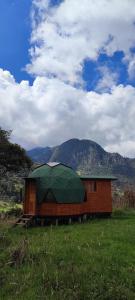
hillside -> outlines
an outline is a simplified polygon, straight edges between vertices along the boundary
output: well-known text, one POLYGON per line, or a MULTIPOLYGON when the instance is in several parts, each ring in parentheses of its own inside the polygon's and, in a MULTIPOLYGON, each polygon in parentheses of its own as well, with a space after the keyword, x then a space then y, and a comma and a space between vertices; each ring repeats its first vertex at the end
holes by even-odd
POLYGON ((119 184, 134 184, 135 176, 135 159, 126 158, 117 153, 110 153, 104 150, 100 145, 93 141, 88 140, 71 139, 55 147, 37 148, 28 151, 27 153, 31 159, 35 162, 40 163, 44 163, 50 161, 59 161, 66 164, 70 166, 74 169, 82 174, 106 174, 111 174, 119 178, 119 184))
POLYGON ((20 198, 20 189, 22 185, 23 181, 23 179, 22 178, 26 176, 32 164, 31 160, 27 155, 24 149, 19 146, 18 144, 14 144, 9 141, 11 132, 10 131, 6 131, 0 128, 0 200, 8 199, 12 200, 12 199, 16 200, 20 198))

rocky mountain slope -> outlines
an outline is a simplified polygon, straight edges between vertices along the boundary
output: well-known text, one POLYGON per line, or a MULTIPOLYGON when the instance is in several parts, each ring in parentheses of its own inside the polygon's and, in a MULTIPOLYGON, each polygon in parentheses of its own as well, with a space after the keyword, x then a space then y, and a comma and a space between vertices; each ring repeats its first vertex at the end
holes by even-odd
POLYGON ((135 181, 135 159, 126 158, 117 153, 111 153, 107 152, 98 144, 90 140, 86 140, 72 139, 65 142, 60 145, 55 147, 37 148, 30 150, 27 153, 31 159, 35 162, 40 163, 44 163, 50 161, 59 161, 66 164, 70 166, 74 169, 82 174, 105 175, 113 175, 117 177, 119 184, 129 184, 134 185, 135 181))

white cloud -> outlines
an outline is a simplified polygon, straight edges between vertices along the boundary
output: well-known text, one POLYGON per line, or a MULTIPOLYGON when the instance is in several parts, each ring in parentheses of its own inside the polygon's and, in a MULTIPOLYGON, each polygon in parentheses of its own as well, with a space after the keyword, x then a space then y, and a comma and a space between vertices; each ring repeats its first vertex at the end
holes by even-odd
POLYGON ((13 129, 13 140, 27 147, 54 145, 58 144, 73 137, 91 139, 96 141, 110 151, 117 151, 125 155, 135 156, 135 133, 134 129, 135 109, 134 101, 135 97, 135 88, 131 86, 115 86, 110 93, 87 92, 81 89, 76 88, 63 82, 56 78, 49 79, 38 76, 31 87, 27 81, 22 81, 20 84, 16 83, 10 73, 0 70, 0 82, 5 84, 0 86, 0 115, 1 125, 5 128, 13 129))
MULTIPOLYGON (((19 85, 15 80, 13 76, 7 71, 0 70, 0 115, 1 125, 5 128, 13 129, 13 140, 28 148, 36 146, 40 146, 55 145, 74 137, 79 138, 91 139, 98 142, 109 151, 117 151, 124 155, 135 156, 135 133, 134 129, 135 109, 134 101, 135 97, 135 88, 130 85, 128 86, 117 85, 117 75, 115 71, 111 73, 105 66, 100 69, 102 76, 97 86, 97 91, 86 92, 83 88, 82 73, 84 59, 88 58, 96 60, 102 48, 108 55, 112 55, 117 50, 121 50, 125 53, 125 57, 131 57, 130 49, 133 45, 135 41, 135 30, 134 21, 135 17, 134 0, 94 0, 66 0, 58 6, 54 8, 49 6, 49 0, 33 0, 33 4, 37 11, 32 10, 32 25, 33 27, 31 40, 34 46, 30 49, 31 57, 31 63, 26 67, 30 73, 35 74, 35 81, 31 87, 27 81, 22 81, 19 85), (76 88, 73 83, 82 84, 80 88, 76 88)), ((126 61, 130 69, 130 62, 126 61)))
POLYGON ((42 10, 45 9, 47 9, 49 6, 49 2, 51 1, 47 0, 33 0, 33 4, 36 8, 37 7, 42 10))
POLYGON ((123 58, 123 62, 127 64, 128 68, 129 79, 132 80, 135 78, 135 55, 134 53, 130 53, 128 54, 123 58))
MULTIPOLYGON (((134 26, 135 17, 134 0, 109 0, 94 0, 65 0, 59 6, 48 8, 48 1, 35 0, 36 6, 36 13, 38 6, 40 11, 38 21, 36 24, 34 23, 31 41, 34 45, 31 49, 31 62, 27 67, 28 72, 40 76, 46 76, 51 75, 55 76, 61 80, 70 82, 72 84, 76 82, 82 82, 81 74, 83 66, 84 59, 88 58, 96 60, 99 55, 100 51, 104 51, 109 55, 113 55, 114 51, 121 50, 127 55, 130 51, 130 48, 134 46, 135 40, 135 24, 134 26)), ((36 18, 34 13, 34 22, 36 18)))
POLYGON ((118 77, 118 73, 115 72, 110 70, 107 66, 101 66, 103 67, 99 67, 98 70, 100 71, 101 77, 98 82, 97 86, 96 87, 96 91, 103 92, 109 92, 111 87, 112 89, 117 83, 118 77))
POLYGON ((105 148, 106 151, 115 152, 120 153, 121 150, 121 154, 122 152, 124 156, 127 157, 129 156, 133 158, 135 157, 135 142, 131 140, 128 140, 128 139, 124 141, 118 141, 117 145, 116 143, 114 144, 110 144, 108 148, 108 146, 106 147, 105 148))

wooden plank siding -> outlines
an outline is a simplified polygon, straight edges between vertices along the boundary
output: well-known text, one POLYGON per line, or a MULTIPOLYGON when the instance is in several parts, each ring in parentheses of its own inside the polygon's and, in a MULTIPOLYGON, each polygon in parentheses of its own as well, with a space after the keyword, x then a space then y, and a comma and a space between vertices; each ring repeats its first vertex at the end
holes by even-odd
POLYGON ((112 207, 111 184, 111 180, 102 180, 100 179, 96 180, 86 179, 88 180, 82 179, 83 184, 84 184, 86 196, 84 202, 80 204, 73 204, 75 203, 70 204, 48 203, 44 202, 40 204, 36 204, 36 184, 34 180, 26 180, 26 192, 24 206, 24 213, 27 214, 34 214, 40 216, 70 216, 94 213, 111 213, 112 211, 112 207), (95 181, 96 183, 96 191, 91 191, 90 185, 95 181))
POLYGON ((111 185, 111 181, 109 180, 96 180, 97 188, 98 189, 94 192, 90 192, 89 189, 89 185, 91 182, 91 180, 86 180, 88 181, 84 181, 85 188, 87 196, 86 197, 86 202, 84 202, 84 213, 88 213, 88 212, 92 213, 101 212, 112 212, 112 204, 111 185))
POLYGON ((36 215, 36 206, 37 208, 36 199, 36 184, 35 180, 31 179, 27 179, 25 182, 25 199, 23 205, 24 214, 35 215, 36 215))

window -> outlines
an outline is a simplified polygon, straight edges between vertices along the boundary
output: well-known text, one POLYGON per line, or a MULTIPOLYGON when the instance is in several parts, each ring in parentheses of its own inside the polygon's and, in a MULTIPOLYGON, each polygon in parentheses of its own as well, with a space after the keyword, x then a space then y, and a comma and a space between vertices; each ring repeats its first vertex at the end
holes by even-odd
POLYGON ((48 190, 44 198, 44 201, 48 203, 56 203, 56 200, 54 195, 51 189, 48 189, 48 190))
POLYGON ((91 192, 96 192, 97 190, 97 182, 95 181, 91 181, 90 183, 89 181, 89 186, 88 191, 91 192))

